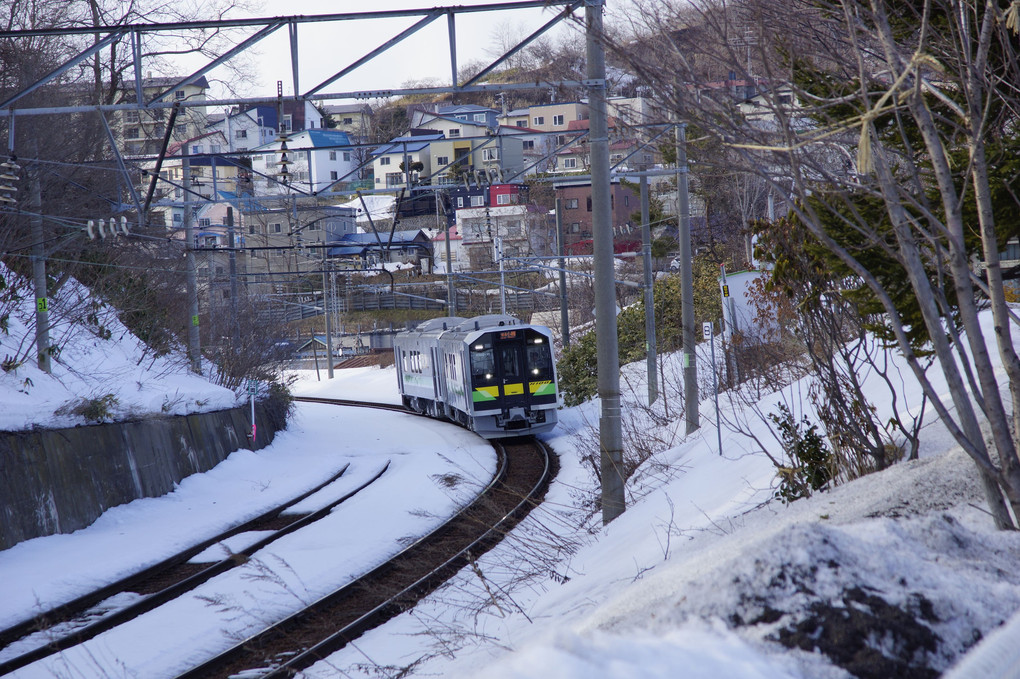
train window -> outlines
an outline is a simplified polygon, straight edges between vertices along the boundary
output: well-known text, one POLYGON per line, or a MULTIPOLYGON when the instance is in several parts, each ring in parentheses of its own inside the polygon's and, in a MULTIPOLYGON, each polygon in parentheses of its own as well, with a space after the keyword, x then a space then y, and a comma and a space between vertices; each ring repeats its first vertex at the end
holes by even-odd
POLYGON ((520 377, 519 353, 515 345, 501 347, 501 357, 503 374, 505 379, 510 378, 516 378, 520 377))
POLYGON ((552 362, 549 344, 544 337, 530 330, 527 339, 527 368, 530 379, 552 379, 552 362))
POLYGON ((474 382, 487 381, 492 380, 495 372, 494 355, 491 345, 483 345, 479 344, 472 346, 470 354, 470 359, 472 378, 474 382))

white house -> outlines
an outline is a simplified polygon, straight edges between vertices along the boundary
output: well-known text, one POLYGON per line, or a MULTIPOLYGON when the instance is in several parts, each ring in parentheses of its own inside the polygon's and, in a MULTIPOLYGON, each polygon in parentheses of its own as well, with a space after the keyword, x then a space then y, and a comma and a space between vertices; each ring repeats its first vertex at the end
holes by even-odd
POLYGON ((275 139, 252 150, 252 168, 254 176, 254 188, 256 195, 261 195, 292 192, 290 187, 316 193, 328 190, 342 191, 344 182, 356 181, 358 165, 348 133, 339 130, 318 128, 289 134, 285 142, 275 139), (284 143, 286 143, 286 169, 290 176, 285 183, 281 175, 284 143))

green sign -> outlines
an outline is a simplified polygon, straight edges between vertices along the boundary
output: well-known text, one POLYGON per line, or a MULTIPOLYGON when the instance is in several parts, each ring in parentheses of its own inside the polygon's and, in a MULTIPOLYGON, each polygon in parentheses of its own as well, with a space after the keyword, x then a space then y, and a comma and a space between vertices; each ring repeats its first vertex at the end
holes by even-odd
POLYGON ((48 300, 45 296, 40 298, 37 298, 36 303, 37 313, 43 313, 48 312, 48 300))
POLYGON ((196 327, 199 326, 199 314, 198 316, 197 314, 192 316, 192 325, 196 327))

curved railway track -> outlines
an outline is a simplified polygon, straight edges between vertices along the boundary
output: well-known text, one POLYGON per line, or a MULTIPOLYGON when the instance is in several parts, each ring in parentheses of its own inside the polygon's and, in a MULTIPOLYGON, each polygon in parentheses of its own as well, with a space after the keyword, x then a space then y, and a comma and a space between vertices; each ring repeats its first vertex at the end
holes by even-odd
POLYGON ((368 573, 310 606, 181 675, 177 679, 243 676, 263 679, 289 677, 342 648, 350 641, 413 606, 477 556, 491 548, 541 500, 555 472, 555 459, 548 447, 535 439, 523 438, 491 442, 499 453, 500 463, 496 476, 475 500, 445 524, 368 573))
MULTIPOLYGON (((474 501, 447 522, 394 557, 340 589, 186 673, 181 678, 230 676, 244 670, 245 676, 288 677, 343 647, 352 639, 414 605, 479 554, 489 549, 540 501, 555 471, 555 458, 542 443, 532 439, 512 439, 492 443, 500 458, 495 477, 474 501)), ((85 611, 121 591, 144 594, 137 602, 88 623, 78 622, 79 628, 0 664, 0 676, 91 638, 170 600, 243 561, 261 547, 320 518, 336 506, 379 478, 385 470, 328 506, 310 514, 287 517, 285 510, 336 481, 347 471, 346 466, 333 477, 284 504, 133 575, 0 632, 0 649, 39 630, 53 630, 82 616, 85 611), (213 565, 188 564, 189 560, 211 546, 241 532, 272 529, 276 533, 213 565)), ((296 401, 381 409, 416 414, 400 405, 300 396, 296 401)))
POLYGON ((0 632, 0 649, 34 635, 45 638, 44 642, 34 645, 30 649, 0 663, 0 676, 83 642, 155 608, 242 563, 259 549, 324 517, 334 508, 378 480, 386 472, 387 466, 338 499, 311 513, 286 515, 286 510, 340 479, 350 466, 346 464, 340 471, 322 483, 252 519, 186 549, 143 570, 59 606, 0 632), (271 531, 271 533, 228 556, 215 562, 191 563, 191 559, 213 546, 238 534, 256 531, 271 531), (142 596, 138 600, 111 611, 95 612, 96 605, 123 592, 142 596))

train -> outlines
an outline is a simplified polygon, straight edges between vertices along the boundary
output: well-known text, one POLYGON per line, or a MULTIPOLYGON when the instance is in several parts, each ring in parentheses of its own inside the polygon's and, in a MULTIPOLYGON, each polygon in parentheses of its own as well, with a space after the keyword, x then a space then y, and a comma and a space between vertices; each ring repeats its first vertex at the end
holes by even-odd
POLYGON ((403 404, 415 412, 458 423, 488 439, 534 435, 554 429, 560 402, 551 332, 548 327, 523 323, 512 315, 490 314, 471 318, 447 317, 433 319, 395 335, 393 343, 398 385, 403 404))

